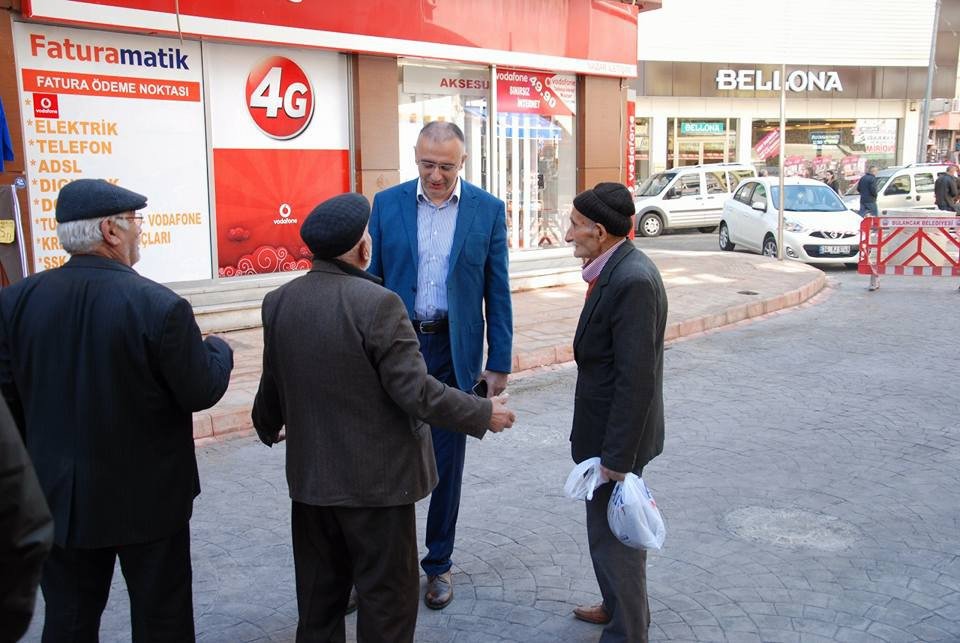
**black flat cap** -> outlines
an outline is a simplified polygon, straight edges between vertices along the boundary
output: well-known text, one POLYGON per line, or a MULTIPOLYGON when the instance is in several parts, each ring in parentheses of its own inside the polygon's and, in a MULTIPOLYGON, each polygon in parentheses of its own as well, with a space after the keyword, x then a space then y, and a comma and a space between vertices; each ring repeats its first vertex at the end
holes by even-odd
POLYGON ((623 184, 612 182, 600 182, 592 189, 588 189, 575 197, 573 203, 575 208, 582 214, 597 223, 602 224, 609 234, 620 237, 626 236, 629 232, 632 225, 632 217, 635 213, 635 209, 632 196, 623 184))
POLYGON ((59 193, 56 206, 56 219, 58 223, 63 223, 80 220, 98 218, 134 211, 144 208, 147 203, 147 197, 100 179, 77 179, 64 186, 59 193))
POLYGON ((368 201, 363 195, 356 193, 344 193, 331 198, 316 206, 303 223, 300 231, 301 237, 316 259, 331 259, 339 256, 353 248, 362 237, 370 216, 370 206, 368 201))

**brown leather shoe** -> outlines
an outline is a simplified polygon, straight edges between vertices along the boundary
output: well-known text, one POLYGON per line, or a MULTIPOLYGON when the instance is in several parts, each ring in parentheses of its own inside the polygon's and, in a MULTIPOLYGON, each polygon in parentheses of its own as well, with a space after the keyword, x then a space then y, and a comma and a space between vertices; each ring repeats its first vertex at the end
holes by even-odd
POLYGON ((431 609, 438 610, 445 608, 451 601, 453 597, 452 571, 448 571, 442 574, 434 576, 428 576, 428 580, 424 599, 426 606, 431 609))
POLYGON ((356 587, 352 587, 351 590, 346 609, 345 614, 346 615, 350 614, 356 611, 358 607, 358 597, 356 587))
POLYGON ((578 606, 573 611, 575 618, 593 624, 604 625, 610 622, 611 617, 607 612, 603 604, 602 603, 590 606, 578 606))

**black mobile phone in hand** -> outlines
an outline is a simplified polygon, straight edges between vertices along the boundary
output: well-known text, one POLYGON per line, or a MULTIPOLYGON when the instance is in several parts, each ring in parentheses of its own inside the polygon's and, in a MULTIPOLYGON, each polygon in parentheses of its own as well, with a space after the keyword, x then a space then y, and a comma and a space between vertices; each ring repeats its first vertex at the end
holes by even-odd
POLYGON ((473 386, 471 390, 473 394, 479 397, 483 398, 487 397, 488 388, 487 381, 483 379, 479 379, 473 386))

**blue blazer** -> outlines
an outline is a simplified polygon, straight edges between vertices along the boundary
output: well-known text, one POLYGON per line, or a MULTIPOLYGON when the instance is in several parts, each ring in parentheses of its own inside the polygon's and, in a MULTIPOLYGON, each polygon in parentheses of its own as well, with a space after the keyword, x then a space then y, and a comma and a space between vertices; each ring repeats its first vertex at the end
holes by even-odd
MULTIPOLYGON (((478 378, 482 369, 485 320, 488 349, 486 370, 509 373, 512 365, 512 310, 508 269, 507 229, 504 202, 461 179, 461 196, 450 256, 446 286, 453 367, 459 387, 467 390, 478 378)), ((417 178, 383 191, 375 195, 369 227, 373 243, 372 261, 369 272, 383 279, 383 285, 397 293, 403 301, 409 316, 413 319, 418 268, 417 207, 417 178)))

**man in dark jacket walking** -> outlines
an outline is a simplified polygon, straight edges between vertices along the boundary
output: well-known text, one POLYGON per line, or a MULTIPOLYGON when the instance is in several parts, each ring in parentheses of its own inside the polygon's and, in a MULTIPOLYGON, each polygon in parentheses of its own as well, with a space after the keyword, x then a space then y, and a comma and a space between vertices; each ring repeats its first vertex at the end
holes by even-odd
POLYGON ((55 544, 44 569, 41 585, 46 605, 44 641, 96 641, 117 556, 131 597, 132 640, 190 641, 194 639, 189 522, 199 482, 192 432, 192 413, 213 406, 226 391, 233 363, 231 348, 217 337, 202 338, 189 303, 171 290, 139 275, 131 267, 138 261, 141 217, 136 211, 146 206, 146 197, 99 179, 79 179, 61 188, 56 205, 57 235, 71 259, 59 268, 36 274, 0 292, 0 387, 20 427, 54 519, 55 544))
POLYGON ((860 196, 860 204, 859 213, 862 217, 871 216, 879 216, 877 202, 878 192, 876 176, 878 169, 877 165, 870 165, 867 172, 859 180, 857 186, 857 190, 860 196))
POLYGON ((957 181, 958 169, 958 165, 950 165, 947 169, 947 173, 941 173, 936 180, 934 188, 936 204, 939 210, 946 211, 953 213, 958 212, 958 198, 960 198, 960 188, 957 181))

